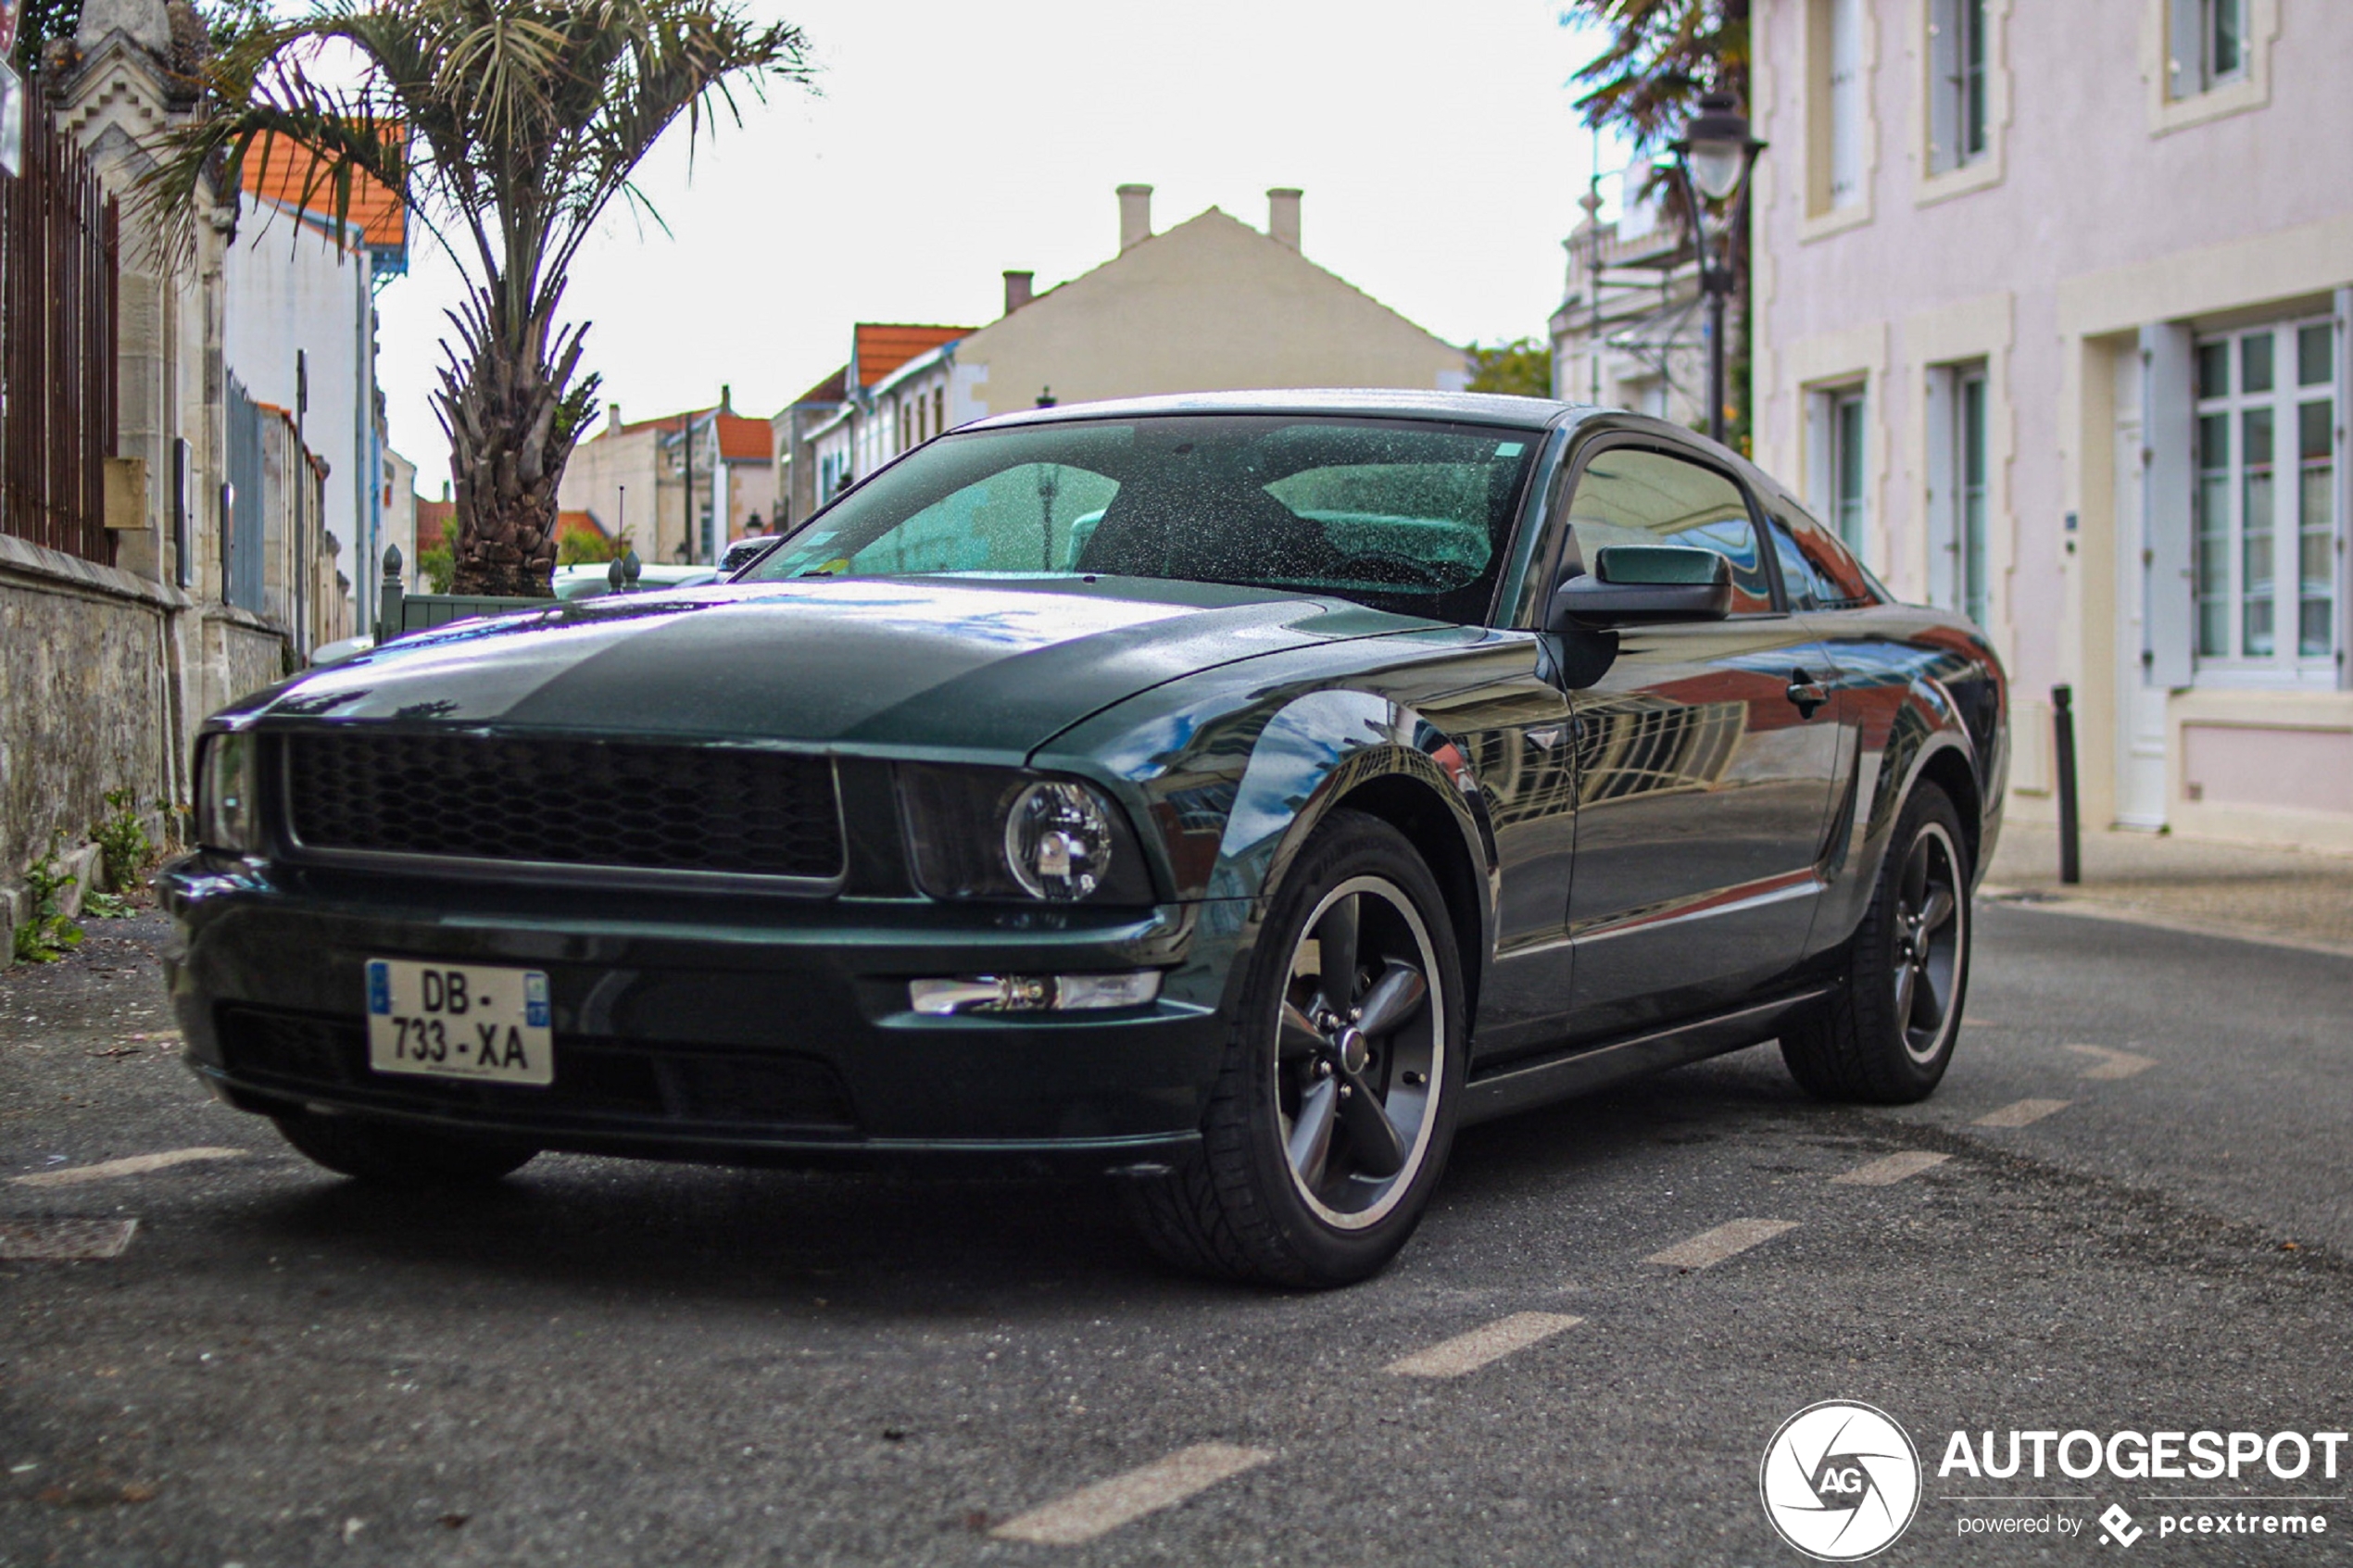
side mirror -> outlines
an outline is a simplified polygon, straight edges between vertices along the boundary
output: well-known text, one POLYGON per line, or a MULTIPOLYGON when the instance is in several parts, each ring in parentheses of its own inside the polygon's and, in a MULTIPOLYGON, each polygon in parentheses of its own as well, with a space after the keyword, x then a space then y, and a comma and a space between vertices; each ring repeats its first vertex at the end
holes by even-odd
POLYGON ((1551 632, 1721 620, 1730 613, 1732 589, 1730 561, 1715 552, 1681 546, 1606 546, 1596 553, 1592 572, 1566 580, 1557 586, 1548 606, 1545 629, 1551 632))

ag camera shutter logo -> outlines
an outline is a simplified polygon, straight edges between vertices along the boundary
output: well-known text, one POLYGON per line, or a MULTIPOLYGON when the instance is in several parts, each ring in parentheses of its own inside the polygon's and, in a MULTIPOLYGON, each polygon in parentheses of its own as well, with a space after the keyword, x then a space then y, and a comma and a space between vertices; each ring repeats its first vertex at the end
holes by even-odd
POLYGON ((1768 1444, 1760 1472, 1760 1492, 1768 1520, 1789 1546, 1820 1562, 1851 1562, 1872 1556, 1900 1538, 1916 1515, 1921 1494, 1921 1471, 1917 1450, 1903 1428, 1883 1411, 1857 1402, 1832 1400, 1813 1405, 1786 1420, 1768 1444))

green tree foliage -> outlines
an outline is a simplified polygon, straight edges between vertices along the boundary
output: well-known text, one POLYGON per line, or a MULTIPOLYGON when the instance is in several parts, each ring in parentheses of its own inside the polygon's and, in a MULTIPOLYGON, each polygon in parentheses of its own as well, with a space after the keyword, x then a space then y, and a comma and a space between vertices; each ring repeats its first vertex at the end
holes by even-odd
POLYGON ((571 265, 615 199, 649 211, 633 182, 636 167, 664 132, 682 117, 698 138, 724 113, 740 121, 736 87, 758 93, 771 77, 807 81, 805 37, 789 24, 756 22, 728 0, 318 0, 307 16, 239 32, 195 69, 209 111, 162 136, 145 197, 187 246, 201 187, 236 182, 265 132, 308 151, 301 206, 347 217, 355 182, 370 179, 398 194, 467 280, 434 403, 449 440, 459 523, 452 589, 468 594, 546 596, 557 557, 557 483, 594 406, 598 378, 579 370, 586 323, 560 326, 557 318, 571 265))
POLYGON ((430 545, 420 539, 415 568, 416 579, 430 594, 446 594, 451 592, 455 574, 458 528, 457 520, 453 516, 444 523, 438 541, 430 545))
POLYGON ((586 531, 576 531, 562 534, 560 540, 558 566, 598 564, 622 558, 634 546, 626 533, 610 538, 586 531))
POLYGON ((1476 369, 1466 387, 1467 391, 1547 398, 1553 396, 1551 351, 1549 345, 1529 336, 1513 342, 1485 348, 1473 345, 1470 351, 1476 369))
POLYGON ((1586 89, 1575 105, 1590 127, 1622 133, 1642 153, 1655 153, 1674 139, 1705 92, 1720 87, 1746 103, 1750 65, 1749 0, 1569 0, 1567 19, 1582 18, 1604 29, 1609 41, 1600 55, 1577 72, 1574 81, 1586 89))
POLYGON ((16 42, 9 62, 21 76, 31 77, 39 73, 43 49, 53 39, 72 37, 78 26, 82 0, 22 0, 16 42))

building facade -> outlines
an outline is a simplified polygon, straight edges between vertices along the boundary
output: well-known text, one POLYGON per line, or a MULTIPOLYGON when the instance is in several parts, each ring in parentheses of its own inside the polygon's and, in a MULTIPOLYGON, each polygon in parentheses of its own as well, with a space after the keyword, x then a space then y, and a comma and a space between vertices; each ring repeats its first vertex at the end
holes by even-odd
POLYGON ((1707 321, 1695 250, 1668 215, 1665 189, 1642 190, 1647 166, 1640 165, 1596 181, 1582 203, 1587 215, 1565 243, 1567 262, 1563 301, 1550 321, 1553 395, 1565 401, 1629 408, 1681 424, 1705 428, 1707 398, 1707 321), (1608 222, 1600 220, 1604 182, 1618 186, 1620 215, 1608 222))
POLYGON ((1771 147, 1758 163, 1752 203, 1757 456, 1793 483, 1899 594, 1963 609, 1987 630, 2017 679, 2013 809, 2026 819, 2054 813, 2053 687, 2072 690, 2084 822, 2353 850, 2353 685, 2347 682, 2347 319, 2353 312, 2353 167, 2334 152, 2353 135, 2353 104, 2339 78, 2353 51, 2353 7, 2329 0, 2116 0, 2062 6, 2002 0, 1768 0, 1755 6, 1752 119, 1771 147))
POLYGON ((776 513, 776 469, 768 421, 736 414, 729 389, 724 388, 718 406, 634 422, 623 421, 619 403, 609 404, 606 427, 576 445, 559 486, 560 510, 584 513, 609 539, 625 535, 643 559, 669 562, 714 561, 729 541, 744 536, 755 516, 763 528, 776 513), (688 525, 690 459, 693 525, 688 525))
POLYGON ((1077 278, 1038 294, 1028 271, 1005 271, 1004 315, 979 329, 859 325, 839 405, 828 409, 802 400, 778 415, 774 427, 786 493, 819 505, 907 448, 968 421, 1036 405, 1187 392, 1294 387, 1365 387, 1460 390, 1470 377, 1468 356, 1306 258, 1301 250, 1301 192, 1285 188, 1269 191, 1268 226, 1264 233, 1213 207, 1163 233, 1152 231, 1149 185, 1118 188, 1120 249, 1113 258, 1077 278))

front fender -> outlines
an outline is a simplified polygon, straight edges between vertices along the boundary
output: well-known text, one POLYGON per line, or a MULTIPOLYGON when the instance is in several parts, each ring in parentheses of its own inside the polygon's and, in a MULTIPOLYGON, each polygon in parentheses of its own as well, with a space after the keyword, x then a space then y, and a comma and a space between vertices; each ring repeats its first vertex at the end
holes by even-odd
MULTIPOLYGON (((1371 785, 1379 787, 1384 808, 1409 799, 1425 833, 1449 835, 1425 851, 1457 852, 1475 892, 1476 929, 1463 931, 1468 967, 1492 950, 1500 872, 1493 829, 1469 759, 1450 735, 1400 698, 1357 688, 1329 686, 1264 695, 1249 706, 1206 716, 1181 709, 1135 720, 1121 741, 1096 753, 1099 765, 1120 776, 1152 824, 1177 898, 1198 904, 1197 951, 1228 966, 1219 987, 1228 993, 1240 984, 1270 896, 1330 811, 1371 785)), ((1061 766, 1065 759, 1041 754, 1038 766, 1061 766)))

